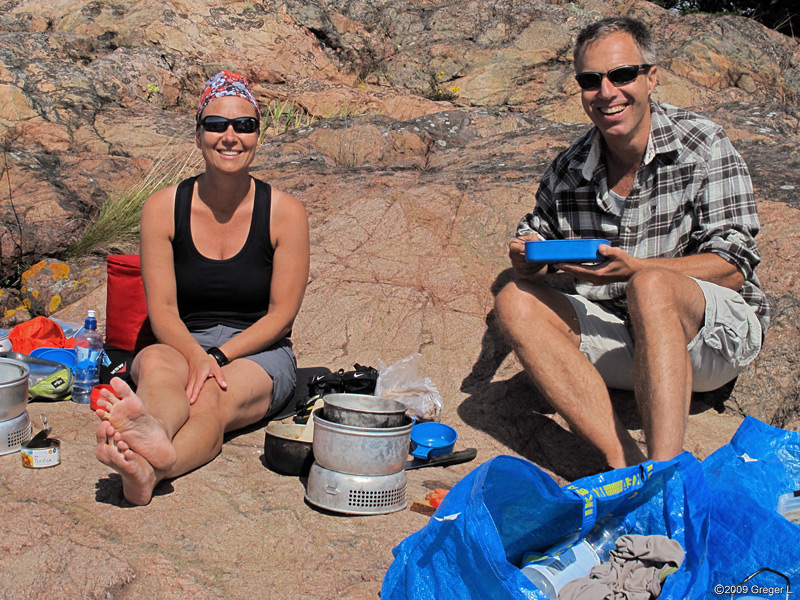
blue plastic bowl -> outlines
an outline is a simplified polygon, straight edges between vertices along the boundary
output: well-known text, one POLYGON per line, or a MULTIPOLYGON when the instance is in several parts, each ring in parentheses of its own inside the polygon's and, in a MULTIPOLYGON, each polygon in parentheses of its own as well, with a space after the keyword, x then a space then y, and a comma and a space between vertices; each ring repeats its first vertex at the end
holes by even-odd
POLYGON ((423 422, 413 426, 410 433, 410 439, 412 443, 411 455, 417 458, 423 459, 427 459, 452 452, 453 448, 458 436, 456 430, 446 424, 434 422, 423 422))
POLYGON ((34 357, 59 363, 74 371, 76 364, 76 352, 74 349, 60 348, 50 348, 40 347, 31 351, 30 355, 34 357))

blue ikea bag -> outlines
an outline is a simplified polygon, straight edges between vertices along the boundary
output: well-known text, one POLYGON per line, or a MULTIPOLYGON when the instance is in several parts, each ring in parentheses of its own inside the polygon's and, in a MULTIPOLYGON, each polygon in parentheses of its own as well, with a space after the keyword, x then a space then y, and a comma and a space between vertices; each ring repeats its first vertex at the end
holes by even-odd
MULTIPOLYGON (((706 458, 701 465, 714 501, 711 507, 708 546, 710 581, 707 598, 721 598, 714 585, 735 586, 760 569, 767 568, 785 575, 790 581, 793 594, 800 590, 800 525, 791 522, 777 512, 778 496, 800 489, 800 433, 770 426, 752 417, 746 417, 730 442, 706 458)), ((748 587, 784 588, 768 595, 778 598, 787 598, 786 581, 776 575, 766 572, 748 582, 748 587)))
POLYGON ((549 548, 565 537, 579 531, 584 534, 591 530, 597 520, 609 515, 635 514, 637 522, 634 533, 666 535, 680 542, 686 553, 683 565, 665 581, 661 598, 679 600, 703 598, 708 582, 707 544, 710 495, 702 475, 701 464, 690 454, 685 452, 670 461, 645 463, 580 479, 562 488, 546 473, 528 461, 510 456, 498 456, 477 467, 450 490, 426 526, 403 541, 393 550, 395 557, 384 578, 381 593, 382 600, 478 599, 482 600, 547 599, 521 572, 519 565, 526 551, 549 548))

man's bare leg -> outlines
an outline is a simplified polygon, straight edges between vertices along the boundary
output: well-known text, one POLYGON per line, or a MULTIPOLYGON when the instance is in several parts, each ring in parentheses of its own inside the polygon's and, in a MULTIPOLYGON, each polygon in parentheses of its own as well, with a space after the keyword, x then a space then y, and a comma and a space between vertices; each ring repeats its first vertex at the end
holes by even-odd
POLYGON ((704 322, 705 300, 702 291, 695 281, 681 274, 661 269, 651 269, 635 274, 628 283, 629 308, 636 342, 634 354, 634 383, 637 402, 642 415, 650 460, 668 460, 681 452, 691 402, 692 372, 687 345, 697 334, 704 322))
POLYGON ((551 405, 569 424, 573 431, 587 440, 601 451, 612 469, 641 463, 645 458, 637 444, 615 414, 606 385, 599 373, 580 350, 580 331, 576 315, 568 299, 558 291, 543 283, 517 281, 509 284, 497 295, 496 308, 499 323, 527 373, 551 405))

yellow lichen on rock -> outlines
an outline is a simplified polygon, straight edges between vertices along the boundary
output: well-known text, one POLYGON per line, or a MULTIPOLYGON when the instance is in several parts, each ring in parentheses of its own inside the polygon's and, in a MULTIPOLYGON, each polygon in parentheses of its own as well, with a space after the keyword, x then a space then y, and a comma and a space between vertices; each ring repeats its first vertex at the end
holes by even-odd
POLYGON ((40 261, 32 266, 21 274, 21 279, 23 283, 37 274, 43 269, 46 263, 44 261, 40 261))
POLYGON ((70 268, 67 264, 60 262, 54 262, 49 264, 49 267, 53 274, 53 280, 61 279, 65 279, 69 276, 70 272, 70 268))

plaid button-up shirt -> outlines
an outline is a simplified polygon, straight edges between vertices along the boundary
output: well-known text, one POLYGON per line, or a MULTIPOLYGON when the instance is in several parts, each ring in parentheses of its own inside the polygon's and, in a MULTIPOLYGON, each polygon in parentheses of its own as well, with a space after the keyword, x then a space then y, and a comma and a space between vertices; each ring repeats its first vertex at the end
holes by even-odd
MULTIPOLYGON (((517 235, 537 233, 544 239, 603 238, 637 258, 671 258, 704 253, 717 254, 738 268, 746 280, 740 292, 745 301, 754 308, 765 332, 769 323, 769 303, 753 270, 762 260, 754 239, 760 228, 748 168, 719 125, 689 111, 651 101, 651 131, 643 162, 637 173, 632 190, 619 214, 609 196, 606 167, 601 155, 601 137, 597 128, 592 128, 558 156, 544 174, 536 196, 535 210, 520 221, 517 235)), ((598 302, 622 317, 627 319, 626 282, 598 285, 577 281, 575 290, 586 298, 598 302)))

